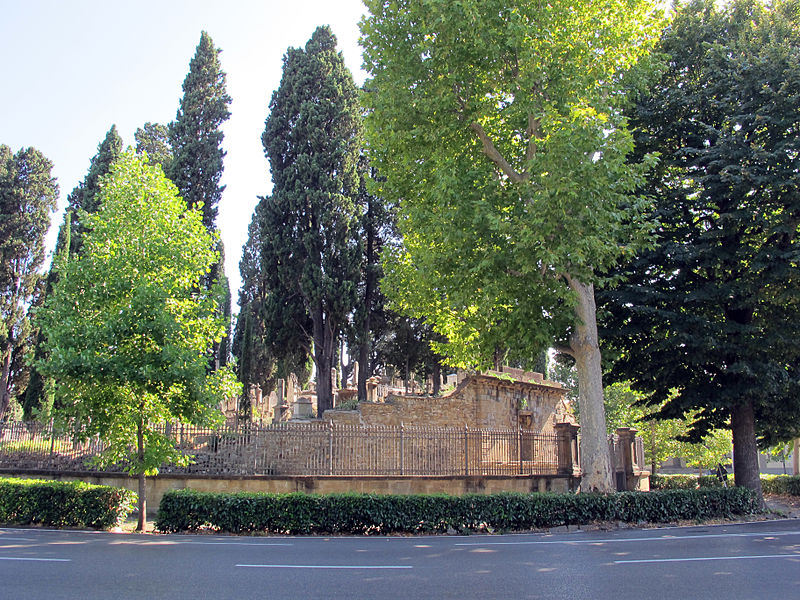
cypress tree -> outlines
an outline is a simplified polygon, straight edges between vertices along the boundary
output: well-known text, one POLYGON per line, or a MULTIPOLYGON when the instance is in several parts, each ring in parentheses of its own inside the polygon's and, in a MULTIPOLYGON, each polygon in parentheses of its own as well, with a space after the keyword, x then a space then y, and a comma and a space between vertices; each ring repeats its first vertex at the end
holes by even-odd
POLYGON ((58 189, 55 178, 51 176, 52 163, 35 148, 22 149, 15 154, 6 145, 0 145, 0 418, 4 414, 13 396, 20 392, 19 376, 23 368, 20 353, 30 340, 30 325, 26 309, 39 288, 40 275, 38 271, 45 257, 44 239, 50 223, 50 212, 55 209, 58 189))
POLYGON ((284 68, 280 87, 273 95, 262 141, 271 166, 274 187, 272 195, 265 199, 261 225, 263 271, 268 274, 265 301, 265 317, 270 336, 291 326, 300 333, 306 349, 313 343, 313 357, 317 374, 318 414, 332 406, 331 372, 343 329, 355 305, 361 253, 358 239, 359 213, 357 200, 359 192, 358 162, 362 139, 362 124, 357 89, 340 53, 336 52, 336 40, 329 27, 319 27, 304 48, 289 48, 284 58, 284 68))
MULTIPOLYGON (((166 173, 176 186, 190 209, 201 203, 203 207, 203 223, 210 232, 216 231, 216 220, 218 205, 225 187, 220 185, 225 153, 221 146, 224 136, 220 127, 230 116, 228 106, 232 101, 226 90, 226 73, 222 71, 219 56, 221 50, 217 49, 208 33, 203 31, 194 56, 190 62, 189 71, 183 83, 183 94, 175 121, 169 125, 169 140, 172 150, 172 158, 166 173)), ((224 271, 224 250, 220 241, 217 248, 220 258, 204 281, 206 286, 219 285, 218 301, 219 313, 230 321, 230 309, 225 307, 230 303, 230 289, 224 271)), ((215 369, 227 363, 228 333, 221 344, 214 344, 212 361, 215 369)))

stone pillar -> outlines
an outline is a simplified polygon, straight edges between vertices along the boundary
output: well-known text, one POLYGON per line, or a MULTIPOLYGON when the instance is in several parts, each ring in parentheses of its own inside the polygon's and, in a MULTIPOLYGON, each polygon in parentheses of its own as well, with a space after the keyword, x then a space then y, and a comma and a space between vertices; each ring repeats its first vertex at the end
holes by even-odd
POLYGON ((638 430, 634 428, 619 428, 615 431, 618 437, 622 456, 622 470, 624 473, 626 486, 625 490, 632 491, 639 489, 639 479, 642 474, 642 470, 636 461, 636 435, 638 430))
POLYGON ((576 477, 581 475, 580 464, 580 457, 577 437, 580 427, 571 423, 564 422, 555 424, 554 427, 555 432, 558 437, 557 443, 558 447, 558 474, 563 475, 568 475, 576 477))
POLYGON ((353 365, 352 378, 353 386, 354 388, 358 388, 359 366, 359 365, 358 361, 354 361, 353 365))
POLYGON ((377 398, 378 378, 373 376, 367 379, 367 402, 373 403, 377 402, 377 398))

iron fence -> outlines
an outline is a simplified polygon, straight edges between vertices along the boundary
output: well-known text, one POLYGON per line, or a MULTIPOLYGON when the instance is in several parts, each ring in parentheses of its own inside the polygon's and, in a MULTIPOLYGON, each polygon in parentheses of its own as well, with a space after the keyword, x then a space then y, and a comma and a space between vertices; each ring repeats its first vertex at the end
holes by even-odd
MULTIPOLYGON (((412 426, 359 426, 334 424, 327 422, 313 422, 209 428, 178 424, 160 425, 158 430, 172 439, 174 446, 190 457, 189 466, 164 465, 159 472, 211 475, 409 476, 484 475, 556 475, 559 471, 558 435, 536 433, 524 430, 439 428, 412 426)), ((68 432, 54 432, 52 425, 16 422, 0 424, 0 465, 1 469, 123 472, 124 464, 100 468, 91 463, 107 446, 97 437, 77 443, 68 432)))

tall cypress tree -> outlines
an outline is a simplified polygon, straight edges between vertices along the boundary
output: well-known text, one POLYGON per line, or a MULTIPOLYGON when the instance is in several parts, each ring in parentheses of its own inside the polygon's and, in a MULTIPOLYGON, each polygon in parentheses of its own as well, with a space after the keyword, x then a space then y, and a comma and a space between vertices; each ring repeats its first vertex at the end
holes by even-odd
MULTIPOLYGON (((226 74, 222 71, 219 56, 221 51, 215 47, 208 33, 203 31, 194 56, 190 62, 189 71, 183 83, 183 94, 175 121, 169 125, 169 139, 174 153, 166 175, 173 181, 190 208, 203 203, 203 222, 209 231, 216 231, 216 218, 220 199, 225 186, 220 185, 225 153, 221 146, 224 135, 219 127, 230 117, 228 106, 232 101, 226 90, 226 74)), ((219 242, 220 261, 212 267, 211 272, 205 283, 209 286, 218 283, 221 287, 219 309, 229 324, 231 319, 230 306, 230 290, 224 272, 224 250, 219 242)), ((224 343, 214 345, 214 362, 216 368, 227 363, 228 334, 224 343)))
MULTIPOLYGON (((100 179, 109 172, 111 166, 119 157, 122 151, 123 142, 117 131, 116 126, 112 126, 98 146, 96 155, 92 158, 86 177, 69 194, 63 223, 60 227, 56 245, 55 253, 64 252, 68 255, 74 255, 80 252, 85 228, 81 223, 79 211, 93 213, 98 210, 99 205, 96 197, 99 191, 100 179)), ((30 380, 24 394, 23 406, 26 416, 30 417, 34 409, 38 409, 45 400, 45 383, 37 368, 31 368, 30 380)), ((56 272, 51 264, 45 283, 43 293, 45 297, 49 296, 56 279, 56 272)), ((34 356, 37 360, 42 359, 43 348, 41 334, 37 332, 34 356)))
POLYGON ((358 163, 362 139, 362 124, 357 89, 340 53, 336 52, 336 40, 329 27, 319 27, 304 48, 289 48, 284 58, 284 68, 280 87, 273 95, 262 141, 271 166, 274 193, 265 201, 261 228, 263 269, 269 276, 265 301, 266 322, 270 332, 287 328, 286 315, 294 319, 291 326, 302 332, 307 348, 313 343, 313 356, 317 374, 318 414, 332 406, 331 372, 342 331, 355 305, 360 261, 358 193, 359 189, 358 163))
POLYGON ((55 178, 51 176, 52 163, 34 148, 22 149, 14 155, 6 145, 0 145, 0 418, 6 410, 13 395, 20 392, 19 382, 16 376, 23 361, 14 359, 29 339, 30 326, 26 310, 36 293, 41 276, 38 271, 45 257, 44 239, 50 223, 50 212, 55 209, 58 189, 55 178))

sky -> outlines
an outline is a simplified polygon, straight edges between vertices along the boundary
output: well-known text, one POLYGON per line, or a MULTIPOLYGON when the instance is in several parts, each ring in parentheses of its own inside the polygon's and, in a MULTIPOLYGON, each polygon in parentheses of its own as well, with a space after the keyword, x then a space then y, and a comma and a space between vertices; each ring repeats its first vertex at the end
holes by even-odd
POLYGON ((207 31, 221 52, 220 60, 227 77, 227 90, 232 99, 230 119, 223 125, 225 158, 222 184, 226 186, 219 207, 218 224, 226 251, 226 269, 235 303, 240 285, 238 264, 251 217, 259 196, 270 194, 272 186, 268 164, 261 142, 269 101, 281 78, 283 57, 288 47, 303 47, 317 26, 329 24, 338 40, 338 47, 359 86, 367 76, 361 69, 358 23, 365 10, 360 0, 161 0, 0 0, 0 139, 15 152, 24 147, 34 146, 52 161, 60 189, 58 211, 53 214, 47 247, 52 251, 69 192, 84 179, 97 147, 114 123, 126 145, 135 145, 134 132, 146 122, 170 123, 175 117, 182 94, 182 85, 203 30, 207 31))

